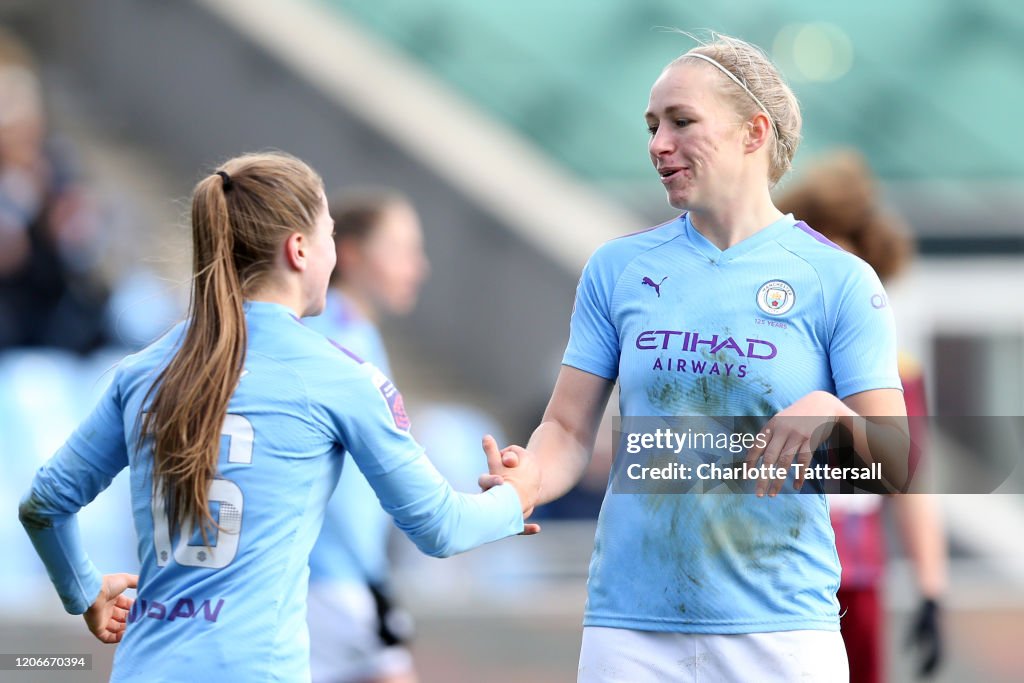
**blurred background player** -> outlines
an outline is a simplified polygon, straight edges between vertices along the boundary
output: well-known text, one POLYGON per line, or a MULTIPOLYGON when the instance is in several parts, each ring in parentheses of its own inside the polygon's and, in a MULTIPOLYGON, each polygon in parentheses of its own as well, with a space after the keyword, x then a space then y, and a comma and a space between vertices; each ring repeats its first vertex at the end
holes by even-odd
POLYGON ((321 313, 336 257, 332 222, 320 177, 303 162, 282 153, 237 156, 196 184, 192 206, 194 280, 188 318, 161 339, 121 362, 109 389, 79 428, 37 475, 18 512, 69 614, 83 614, 90 631, 102 642, 118 643, 112 680, 181 681, 201 672, 209 680, 308 680, 310 668, 305 614, 309 556, 346 453, 358 461, 384 506, 424 552, 445 556, 520 532, 539 491, 538 471, 504 472, 494 439, 484 440, 491 472, 504 473, 504 485, 479 496, 454 493, 411 436, 400 393, 380 372, 301 324, 300 317, 321 313), (141 574, 101 574, 90 561, 79 536, 75 515, 129 465, 141 574), (138 584, 138 597, 134 601, 123 593, 138 584))
MULTIPOLYGON (((863 156, 854 150, 837 150, 808 166, 800 181, 792 184, 776 199, 779 208, 806 222, 841 247, 865 260, 885 283, 901 273, 914 253, 911 235, 897 216, 881 208, 877 185, 863 156)), ((831 495, 830 513, 843 572, 838 597, 842 613, 841 630, 850 660, 851 683, 879 683, 885 680, 885 630, 883 585, 886 553, 882 513, 883 497, 868 495, 831 495)), ((904 550, 911 561, 922 598, 907 643, 918 648, 918 675, 929 676, 937 671, 942 661, 942 638, 939 605, 946 586, 947 566, 946 542, 935 497, 924 494, 908 494, 890 498, 904 550)), ((901 351, 898 366, 909 416, 928 416, 924 383, 919 363, 901 351)), ((912 435, 920 448, 922 436, 911 421, 912 435)))
MULTIPOLYGON (((406 646, 411 630, 411 618, 395 605, 389 585, 388 542, 392 526, 391 518, 382 508, 371 486, 353 462, 344 466, 337 487, 328 504, 324 525, 310 558, 310 588, 308 614, 311 642, 311 669, 314 683, 410 683, 416 680, 411 654, 406 646)), ((340 193, 329 203, 334 220, 337 260, 323 315, 307 319, 306 324, 392 377, 389 360, 377 325, 383 315, 405 315, 414 308, 421 285, 429 272, 419 219, 413 205, 397 191, 366 189, 340 193)))
POLYGON ((0 26, 0 350, 11 347, 50 347, 85 353, 111 341, 104 317, 110 290, 99 269, 102 244, 98 215, 80 184, 73 154, 66 141, 50 132, 35 60, 19 41, 0 26))
MULTIPOLYGON (((63 115, 61 94, 54 92, 52 74, 16 32, 9 32, 0 16, 0 482, 0 499, 15 504, 37 471, 89 413, 113 376, 108 369, 127 353, 155 340, 181 318, 183 296, 175 298, 152 271, 153 254, 160 253, 141 226, 158 222, 149 214, 138 216, 138 195, 116 181, 107 186, 97 177, 92 136, 84 141, 80 130, 63 115)), ((137 572, 136 541, 130 518, 122 514, 129 506, 128 474, 117 478, 78 520, 97 567, 137 572)), ((38 594, 52 595, 52 590, 24 532, 13 516, 0 517, 0 546, 12 548, 9 559, 0 564, 0 582, 19 587, 2 600, 13 613, 36 603, 38 594)))

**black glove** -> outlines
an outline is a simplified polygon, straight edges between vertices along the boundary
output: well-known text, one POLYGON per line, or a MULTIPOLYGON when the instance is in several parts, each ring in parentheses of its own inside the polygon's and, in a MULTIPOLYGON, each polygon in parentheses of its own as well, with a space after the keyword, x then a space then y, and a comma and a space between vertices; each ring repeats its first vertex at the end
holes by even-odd
POLYGON ((928 598, 923 600, 917 612, 908 635, 908 646, 918 649, 920 658, 916 676, 923 678, 932 676, 938 669, 942 661, 942 641, 940 608, 936 600, 928 598))
POLYGON ((411 641, 413 634, 413 624, 411 616, 404 610, 394 603, 387 588, 381 584, 369 583, 368 587, 374 599, 378 618, 378 635, 385 646, 406 645, 411 641))

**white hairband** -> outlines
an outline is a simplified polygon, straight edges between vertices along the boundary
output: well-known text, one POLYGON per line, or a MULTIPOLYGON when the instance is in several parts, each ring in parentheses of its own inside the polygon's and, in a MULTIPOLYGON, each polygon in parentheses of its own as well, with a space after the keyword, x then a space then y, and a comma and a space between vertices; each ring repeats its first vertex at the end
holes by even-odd
POLYGON ((779 132, 776 124, 773 118, 765 106, 739 78, 721 64, 712 58, 701 53, 693 52, 688 52, 681 57, 693 57, 701 59, 711 64, 723 73, 739 86, 743 91, 747 93, 766 115, 771 123, 777 138, 779 137, 779 132))

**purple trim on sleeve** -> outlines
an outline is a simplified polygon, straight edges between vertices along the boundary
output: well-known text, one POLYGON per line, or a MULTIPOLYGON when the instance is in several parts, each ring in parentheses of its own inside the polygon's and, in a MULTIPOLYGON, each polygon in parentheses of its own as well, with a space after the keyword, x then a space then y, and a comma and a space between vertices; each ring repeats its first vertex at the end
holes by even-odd
POLYGON ((798 221, 793 225, 809 235, 817 241, 840 251, 845 251, 844 249, 827 238, 823 235, 812 228, 809 225, 802 221, 798 221))

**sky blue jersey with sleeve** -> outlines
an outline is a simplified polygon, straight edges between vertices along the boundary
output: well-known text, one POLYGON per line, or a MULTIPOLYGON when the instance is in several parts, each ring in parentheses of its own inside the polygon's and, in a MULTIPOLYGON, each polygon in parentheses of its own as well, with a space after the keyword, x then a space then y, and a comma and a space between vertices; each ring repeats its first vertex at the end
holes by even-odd
MULTIPOLYGON (((310 582, 383 583, 388 577, 388 543, 391 527, 391 518, 382 508, 371 486, 357 467, 347 465, 342 471, 336 488, 329 501, 322 529, 310 557, 310 582)), ((343 293, 329 289, 325 311, 319 316, 303 319, 304 324, 321 333, 365 361, 374 365, 390 378, 391 373, 387 355, 380 332, 372 322, 358 314, 352 303, 343 293)))
MULTIPOLYGON (((812 391, 823 390, 842 398, 869 389, 899 389, 894 320, 882 287, 871 267, 788 215, 723 252, 700 234, 684 215, 657 228, 607 242, 590 258, 579 283, 564 364, 619 383, 621 416, 771 416, 812 391)), ((804 629, 839 630, 837 591, 840 572, 825 496, 817 493, 759 498, 747 494, 612 493, 610 485, 600 514, 589 580, 585 625, 661 631, 730 634, 804 629)))
POLYGON ((130 466, 132 505, 141 567, 138 594, 115 658, 112 681, 300 681, 309 679, 308 633, 305 616, 309 557, 346 452, 351 453, 396 524, 426 553, 445 556, 522 531, 523 523, 518 497, 510 485, 472 496, 454 492, 410 436, 398 391, 376 367, 356 360, 304 325, 286 307, 268 303, 247 303, 248 346, 243 374, 227 408, 217 475, 210 487, 211 512, 222 528, 213 531, 207 548, 197 533, 172 533, 159 496, 152 496, 152 454, 148 443, 139 451, 135 441, 145 394, 179 347, 183 326, 119 364, 112 384, 92 413, 37 475, 19 512, 69 613, 82 613, 97 595, 102 580, 80 545, 73 514, 97 495, 122 468, 130 466))

